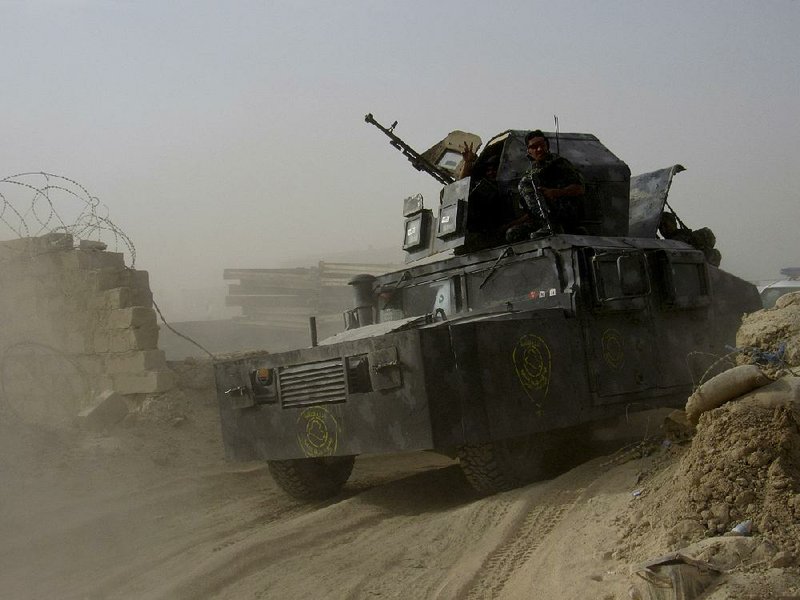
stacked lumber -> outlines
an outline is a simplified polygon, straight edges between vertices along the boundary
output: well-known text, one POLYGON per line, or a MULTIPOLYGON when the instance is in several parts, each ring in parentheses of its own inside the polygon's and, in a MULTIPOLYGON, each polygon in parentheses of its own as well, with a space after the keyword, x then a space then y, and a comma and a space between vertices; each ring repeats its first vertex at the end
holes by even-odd
POLYGON ((342 312, 352 307, 352 290, 348 283, 355 275, 366 273, 376 275, 397 269, 397 265, 320 262, 317 267, 277 269, 246 269, 226 268, 222 277, 227 281, 239 281, 228 285, 227 306, 237 306, 241 308, 241 316, 236 320, 287 330, 307 330, 310 316, 316 316, 318 328, 322 331, 337 331, 343 329, 342 312))

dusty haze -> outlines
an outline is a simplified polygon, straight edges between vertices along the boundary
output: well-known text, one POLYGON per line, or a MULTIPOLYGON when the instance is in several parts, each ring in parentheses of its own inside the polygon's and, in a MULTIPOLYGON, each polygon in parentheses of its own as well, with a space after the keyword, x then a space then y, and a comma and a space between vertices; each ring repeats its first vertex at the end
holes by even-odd
MULTIPOLYGON (((790 0, 685 2, 404 1, 130 2, 85 0, 1 1, 0 5, 1 109, 0 178, 34 170, 69 176, 102 200, 110 216, 135 244, 137 269, 147 270, 158 300, 194 288, 224 294, 223 267, 274 267, 370 257, 381 263, 400 246, 402 199, 421 191, 429 207, 437 202, 438 185, 415 170, 363 118, 368 111, 421 151, 453 129, 471 130, 485 139, 506 129, 552 129, 556 113, 563 131, 593 133, 637 174, 679 163, 688 168, 675 179, 669 201, 689 227, 713 227, 726 269, 750 280, 774 278, 782 266, 800 266, 797 243, 800 136, 799 2, 790 0)), ((800 444, 796 419, 782 431, 763 418, 735 420, 734 408, 706 421, 711 442, 657 439, 645 459, 635 452, 597 459, 557 478, 486 499, 476 499, 456 466, 433 454, 364 458, 341 498, 308 506, 286 497, 259 465, 225 463, 213 379, 187 360, 188 384, 143 404, 111 430, 51 430, 21 420, 0 404, 0 596, 14 598, 218 598, 401 597, 416 589, 437 597, 554 598, 630 598, 631 566, 681 546, 673 531, 709 511, 682 495, 702 461, 709 502, 724 502, 725 459, 758 432, 778 432, 763 445, 791 450, 787 476, 763 464, 746 492, 779 489, 781 515, 795 533, 800 513, 800 444), (726 452, 716 452, 716 431, 732 431, 726 452), (677 510, 663 511, 661 498, 670 498, 677 510)), ((734 575, 755 585, 749 597, 768 597, 766 589, 800 593, 800 547, 793 533, 766 558, 734 575)), ((760 545, 773 504, 755 502, 739 515, 756 521, 760 545)), ((5 288, 28 303, 19 284, 5 288)), ((0 241, 16 237, 0 223, 0 241)), ((76 207, 56 206, 67 220, 76 207)), ((8 201, 22 196, 0 186, 8 201)), ((735 586, 730 597, 747 597, 735 586)))
POLYGON ((797 113, 800 72, 797 63, 800 3, 783 0, 762 4, 748 2, 670 3, 511 2, 498 8, 482 1, 390 3, 242 2, 115 3, 67 0, 48 2, 5 2, 0 5, 4 129, 0 155, 3 176, 40 170, 69 176, 85 185, 109 207, 111 218, 135 241, 138 267, 149 270, 157 294, 176 288, 220 286, 223 267, 264 267, 311 262, 338 252, 399 246, 403 197, 422 191, 429 205, 436 201, 437 185, 429 176, 415 172, 362 117, 368 111, 387 124, 399 119, 397 133, 421 151, 453 128, 471 130, 485 138, 508 128, 551 128, 556 113, 563 131, 593 132, 637 174, 679 162, 689 169, 676 179, 670 202, 690 227, 711 226, 717 234, 725 268, 752 280, 774 277, 780 267, 800 263, 793 241, 798 219, 800 124, 797 113))

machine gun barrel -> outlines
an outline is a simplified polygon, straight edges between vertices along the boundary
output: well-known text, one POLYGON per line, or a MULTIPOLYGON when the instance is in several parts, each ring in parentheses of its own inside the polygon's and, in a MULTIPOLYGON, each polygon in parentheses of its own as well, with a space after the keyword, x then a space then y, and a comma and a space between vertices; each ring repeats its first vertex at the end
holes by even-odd
POLYGON ((449 174, 432 163, 412 148, 392 131, 397 124, 396 120, 389 128, 383 126, 375 120, 372 114, 368 113, 365 117, 366 122, 375 126, 390 138, 390 145, 401 151, 415 169, 425 172, 429 174, 442 184, 446 185, 453 182, 454 178, 449 174))

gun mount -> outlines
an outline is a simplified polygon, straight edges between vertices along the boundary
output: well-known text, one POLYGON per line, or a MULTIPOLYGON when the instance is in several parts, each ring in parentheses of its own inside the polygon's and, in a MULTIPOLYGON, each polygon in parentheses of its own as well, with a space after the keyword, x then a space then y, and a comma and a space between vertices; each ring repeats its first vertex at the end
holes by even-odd
POLYGON ((394 128, 398 125, 396 120, 388 129, 375 120, 372 114, 368 113, 365 117, 366 122, 375 126, 390 138, 390 145, 402 152, 416 170, 426 172, 443 185, 451 184, 455 179, 456 168, 461 158, 461 149, 465 143, 470 144, 476 149, 480 146, 481 140, 476 135, 460 131, 451 132, 447 137, 423 153, 419 153, 394 133, 394 128))

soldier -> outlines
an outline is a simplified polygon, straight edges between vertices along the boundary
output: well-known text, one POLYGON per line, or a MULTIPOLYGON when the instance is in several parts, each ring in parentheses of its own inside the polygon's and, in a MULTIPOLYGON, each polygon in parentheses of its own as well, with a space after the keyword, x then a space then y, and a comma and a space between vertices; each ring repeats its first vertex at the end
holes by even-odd
POLYGON ((692 243, 692 231, 681 223, 679 224, 677 217, 674 213, 663 211, 659 226, 659 232, 664 239, 675 240, 690 244, 692 243))
POLYGON ((715 248, 716 238, 713 232, 707 227, 695 230, 690 229, 678 219, 676 214, 669 212, 663 212, 659 227, 659 232, 664 239, 676 240, 686 243, 703 252, 707 261, 714 266, 719 266, 721 262, 721 254, 719 250, 715 248))
POLYGON ((520 194, 521 206, 524 212, 523 216, 513 222, 506 232, 507 241, 513 242, 560 232, 572 233, 577 231, 581 210, 580 201, 585 192, 584 182, 580 173, 567 159, 550 152, 548 140, 541 130, 534 130, 527 134, 525 139, 528 157, 532 162, 531 167, 521 180, 518 187, 520 194))
POLYGON ((473 144, 464 142, 461 153, 462 160, 456 170, 456 179, 461 179, 468 176, 472 176, 478 178, 484 178, 493 181, 496 179, 498 166, 500 155, 496 152, 490 156, 484 158, 482 168, 476 168, 476 163, 478 159, 477 153, 475 152, 473 144))

